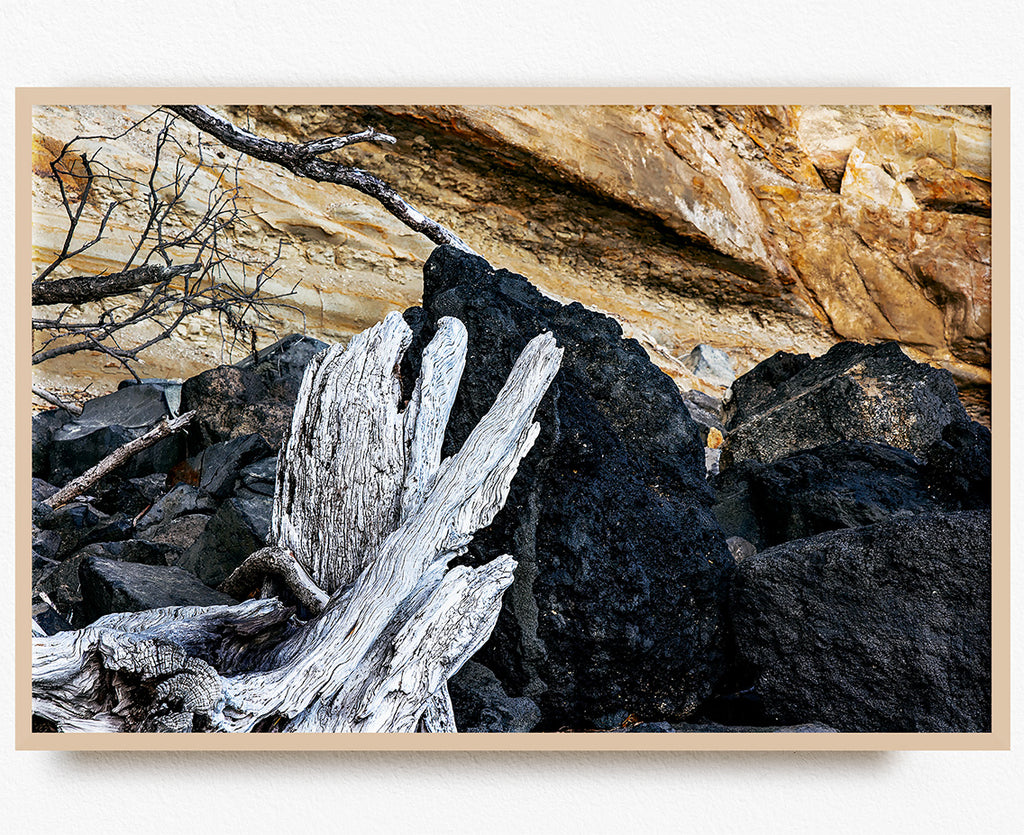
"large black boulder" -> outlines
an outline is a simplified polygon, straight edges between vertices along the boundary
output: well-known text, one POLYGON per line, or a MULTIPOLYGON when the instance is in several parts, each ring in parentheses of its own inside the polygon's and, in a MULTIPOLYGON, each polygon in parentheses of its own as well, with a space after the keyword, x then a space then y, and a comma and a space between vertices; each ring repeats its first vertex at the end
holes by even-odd
POLYGON ((896 515, 934 511, 951 511, 985 506, 959 500, 950 492, 945 479, 936 478, 935 471, 907 452, 879 444, 849 441, 829 444, 796 453, 765 464, 754 460, 740 461, 713 480, 718 495, 714 511, 726 534, 744 537, 760 549, 831 530, 859 527, 879 522, 896 515))
POLYGON ((327 347, 326 343, 294 333, 235 365, 225 365, 208 370, 185 381, 182 388, 182 410, 194 410, 198 413, 195 422, 201 446, 232 440, 247 435, 258 433, 271 448, 277 448, 290 424, 294 405, 306 364, 314 354, 327 347))
MULTIPOLYGON (((162 387, 144 384, 125 387, 110 394, 93 399, 84 404, 82 414, 54 428, 46 445, 49 459, 49 482, 60 485, 83 473, 119 447, 157 426, 170 413, 162 387)), ((167 471, 181 459, 183 450, 182 438, 176 434, 162 439, 152 446, 133 455, 119 470, 119 476, 129 478, 167 471)), ((39 443, 44 443, 41 425, 39 443)))
POLYGON ((899 517, 861 528, 834 531, 767 549, 740 562, 730 598, 737 653, 753 675, 754 685, 770 718, 779 723, 820 722, 844 732, 984 732, 990 730, 990 603, 991 515, 986 510, 899 517))
POLYGON ((772 461, 792 453, 832 442, 850 440, 883 443, 923 458, 948 425, 972 423, 960 401, 950 372, 912 361, 895 342, 873 345, 845 342, 834 346, 820 358, 779 353, 763 362, 734 382, 724 405, 726 440, 719 465, 724 470, 739 460, 772 461))
POLYGON ((725 598, 733 560, 712 512, 699 428, 691 418, 673 381, 653 365, 637 342, 623 339, 619 324, 578 304, 564 305, 545 297, 522 276, 493 268, 483 259, 445 246, 434 251, 424 268, 424 304, 405 313, 416 335, 401 372, 407 388, 416 377, 421 352, 443 315, 464 321, 469 335, 466 367, 447 432, 444 455, 455 453, 491 404, 519 354, 531 337, 551 330, 565 351, 561 367, 537 413, 541 435, 520 467, 504 511, 472 541, 470 558, 481 561, 509 552, 519 561, 515 582, 506 594, 497 627, 478 659, 494 671, 508 695, 534 698, 543 713, 540 729, 580 726, 622 708, 645 717, 682 718, 708 697, 721 673, 725 598))

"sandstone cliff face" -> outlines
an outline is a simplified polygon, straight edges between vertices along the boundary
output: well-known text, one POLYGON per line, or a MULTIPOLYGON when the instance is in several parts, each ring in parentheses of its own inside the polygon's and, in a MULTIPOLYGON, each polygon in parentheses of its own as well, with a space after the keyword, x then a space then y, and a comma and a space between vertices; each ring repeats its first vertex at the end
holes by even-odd
MULTIPOLYGON (((950 369, 967 394, 982 393, 990 378, 990 118, 984 109, 960 107, 647 106, 536 107, 402 106, 374 107, 240 107, 227 110, 234 120, 279 139, 302 140, 374 126, 397 136, 397 146, 353 146, 337 156, 380 176, 426 213, 449 226, 488 261, 526 275, 556 299, 576 300, 614 316, 683 387, 721 393, 721 387, 695 378, 680 362, 695 344, 706 343, 727 351, 738 373, 778 350, 821 353, 838 340, 898 340, 912 356, 950 369)), ((239 186, 259 217, 234 234, 237 250, 258 258, 286 243, 272 290, 296 290, 279 328, 337 340, 378 320, 388 312, 417 303, 430 242, 409 231, 368 198, 340 188, 303 182, 266 164, 244 159, 239 186)), ((141 107, 49 107, 36 110, 35 242, 37 263, 46 263, 62 243, 64 219, 46 163, 60 144, 76 134, 117 133, 149 110, 141 107)), ((222 358, 214 322, 204 322, 153 358, 146 374, 179 376, 222 358)), ((102 151, 108 164, 141 174, 147 170, 159 117, 102 151)), ((96 247, 76 266, 80 271, 114 270, 139 219, 125 212, 113 219, 109 246, 96 247)), ((80 358, 42 372, 49 375, 94 374, 80 358)), ((196 132, 180 122, 177 132, 189 154, 195 156, 196 132)), ((208 141, 204 157, 224 162, 223 151, 208 141)), ((197 189, 191 210, 200 212, 202 191, 197 189)))

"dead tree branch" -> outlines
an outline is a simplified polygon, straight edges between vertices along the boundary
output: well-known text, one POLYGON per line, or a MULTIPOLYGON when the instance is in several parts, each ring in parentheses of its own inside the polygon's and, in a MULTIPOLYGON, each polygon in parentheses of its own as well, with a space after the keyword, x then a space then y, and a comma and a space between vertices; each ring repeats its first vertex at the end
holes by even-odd
POLYGON ((169 421, 165 421, 143 435, 128 442, 116 449, 94 466, 49 497, 44 503, 50 507, 55 508, 72 501, 109 473, 126 463, 131 457, 184 427, 193 419, 196 413, 191 411, 169 421))
POLYGON ((411 229, 424 235, 438 245, 450 245, 472 254, 472 249, 448 228, 426 216, 407 202, 389 185, 375 176, 360 169, 321 159, 319 155, 359 142, 372 141, 395 142, 394 137, 368 129, 360 133, 311 141, 300 144, 270 140, 238 127, 209 108, 201 105, 175 105, 164 108, 179 115, 229 147, 264 161, 280 165, 295 174, 319 182, 334 183, 352 188, 378 201, 385 209, 411 229))
POLYGON ((298 601, 312 614, 320 614, 329 599, 329 595, 313 582, 304 568, 288 549, 275 546, 270 546, 256 551, 244 560, 221 585, 220 590, 238 599, 244 598, 260 587, 267 575, 281 579, 298 601))
MULTIPOLYGON (((195 163, 174 134, 175 117, 169 115, 156 135, 152 166, 139 180, 112 169, 102 162, 102 147, 88 154, 76 151, 84 141, 115 140, 125 135, 78 137, 67 143, 49 166, 69 225, 60 251, 32 282, 33 305, 51 307, 34 315, 32 328, 39 336, 33 355, 33 365, 82 350, 108 354, 136 377, 134 366, 143 351, 170 336, 186 318, 205 312, 213 315, 233 343, 240 339, 252 350, 257 331, 272 321, 271 309, 282 305, 284 294, 270 294, 266 287, 280 255, 249 260, 235 253, 230 243, 233 232, 255 216, 245 209, 239 188, 237 164, 212 164, 200 139, 195 163), (104 241, 112 218, 126 224, 142 213, 141 227, 118 271, 109 274, 53 278, 55 269, 74 267, 76 257, 104 241), (81 305, 121 297, 118 302, 85 319, 81 305), (103 208, 94 208, 105 193, 120 195, 103 208)), ((124 133, 137 129, 143 119, 124 133)))
POLYGON ((95 276, 81 276, 38 283, 33 286, 32 305, 69 304, 80 304, 132 292, 144 286, 167 281, 177 276, 189 275, 202 268, 202 264, 196 263, 169 267, 151 264, 111 274, 95 276))
POLYGON ((61 398, 37 385, 32 385, 32 393, 49 403, 65 411, 74 416, 81 415, 83 411, 82 407, 72 403, 65 403, 61 398))

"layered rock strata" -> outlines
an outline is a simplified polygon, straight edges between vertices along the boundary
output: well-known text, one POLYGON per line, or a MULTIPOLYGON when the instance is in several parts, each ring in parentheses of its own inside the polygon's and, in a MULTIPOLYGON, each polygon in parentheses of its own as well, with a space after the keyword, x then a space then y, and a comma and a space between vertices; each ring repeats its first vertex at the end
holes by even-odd
MULTIPOLYGON (((682 386, 721 394, 721 385, 694 377, 681 362, 698 343, 726 350, 739 373, 779 349, 820 354, 838 340, 896 340, 915 357, 949 368, 984 415, 989 371, 991 317, 990 118, 985 108, 954 107, 637 106, 433 106, 331 107, 267 106, 228 109, 231 118, 273 136, 298 141, 375 126, 397 136, 397 146, 352 145, 338 156, 381 176, 416 205, 451 228, 488 260, 530 276, 544 292, 612 314, 682 386)), ((285 243, 274 293, 296 289, 293 309, 280 309, 283 326, 336 340, 419 300, 419 269, 432 247, 361 194, 298 180, 266 164, 245 158, 240 173, 241 192, 258 216, 233 234, 238 252, 263 259, 285 243)), ((67 139, 80 134, 118 133, 148 111, 140 107, 45 107, 35 118, 35 242, 37 263, 45 264, 60 247, 66 223, 47 164, 67 139)), ((154 353, 152 377, 191 362, 186 375, 223 359, 216 323, 199 319, 181 341, 154 353)), ((81 271, 115 270, 141 223, 136 209, 114 214, 105 246, 93 248, 74 266, 81 271)), ((115 143, 90 141, 85 150, 104 146, 105 161, 141 177, 149 167, 158 118, 115 143)), ((82 364, 57 363, 45 373, 72 385, 82 364)), ((176 133, 193 159, 198 145, 195 132, 180 123, 176 133)), ((190 210, 198 213, 212 174, 200 176, 190 210)), ((95 223, 110 195, 100 194, 85 221, 95 223)), ((223 165, 228 155, 206 142, 204 157, 223 165)))

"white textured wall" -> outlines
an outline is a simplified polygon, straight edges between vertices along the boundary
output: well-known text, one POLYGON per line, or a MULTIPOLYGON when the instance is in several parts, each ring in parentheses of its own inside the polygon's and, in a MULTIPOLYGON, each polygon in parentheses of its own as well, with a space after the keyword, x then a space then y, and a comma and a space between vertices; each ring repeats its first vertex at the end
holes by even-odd
MULTIPOLYGON (((533 0, 489 4, 462 0, 380 1, 372 4, 236 2, 105 3, 102 18, 75 1, 54 0, 42 6, 6 4, 0 28, 5 164, 0 169, 0 190, 5 208, 0 253, 7 296, 13 284, 13 87, 17 85, 694 85, 813 85, 987 86, 1024 84, 1018 44, 1024 13, 1009 4, 973 5, 937 0, 925 4, 867 0, 855 4, 783 2, 726 10, 722 3, 651 0, 637 4, 599 0, 584 4, 533 0)), ((0 582, 7 591, 0 624, 0 661, 7 672, 0 695, 0 718, 9 731, 0 758, 3 829, 12 832, 117 832, 248 831, 443 832, 487 828, 495 832, 882 832, 1016 831, 1024 804, 1024 741, 1017 732, 1013 753, 771 754, 477 754, 425 755, 55 754, 13 751, 13 693, 12 400, 0 398, 0 463, 5 493, 0 514, 5 546, 0 582)), ((1024 119, 1015 115, 1015 185, 1021 185, 1024 119)), ((1014 568, 1015 624, 1024 622, 1022 567, 1014 568)), ((13 380, 13 356, 0 351, 3 382, 13 380)), ((4 333, 10 334, 14 310, 4 304, 4 333)), ((1024 321, 1020 293, 1013 301, 1015 321, 1024 321)), ((1024 362, 1017 338, 1015 381, 1024 362)), ((1015 551, 1022 543, 1020 523, 1014 526, 1015 551)), ((1018 474, 1013 491, 1020 498, 1024 482, 1018 474)), ((1019 237, 1014 261, 1024 265, 1019 237)), ((1014 725, 1024 723, 1018 702, 1014 725)))

